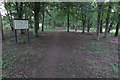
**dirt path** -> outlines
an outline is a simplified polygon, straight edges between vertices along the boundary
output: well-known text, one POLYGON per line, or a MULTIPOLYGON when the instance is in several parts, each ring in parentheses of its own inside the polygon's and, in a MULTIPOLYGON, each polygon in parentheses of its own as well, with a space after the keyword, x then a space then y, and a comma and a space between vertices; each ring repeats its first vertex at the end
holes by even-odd
MULTIPOLYGON (((59 43, 59 35, 60 34, 56 33, 51 37, 51 41, 50 39, 49 44, 48 50, 45 52, 46 54, 45 53, 46 57, 45 55, 44 60, 42 64, 43 68, 42 66, 42 72, 41 77, 46 78, 50 78, 51 77, 55 78, 56 76, 56 71, 55 73, 56 66, 60 58, 60 53, 62 52, 59 52, 63 50, 60 48, 58 48, 59 45, 58 41, 59 43)), ((38 77, 40 77, 39 74, 38 77)))
POLYGON ((70 42, 71 43, 68 37, 63 36, 64 32, 55 32, 53 33, 52 34, 51 38, 48 42, 48 46, 49 45, 48 49, 45 53, 45 56, 42 64, 43 68, 42 66, 42 71, 41 73, 43 74, 37 75, 37 77, 50 78, 54 78, 59 77, 59 74, 57 72, 57 68, 60 62, 64 62, 62 61, 67 60, 69 61, 70 59, 70 55, 67 54, 71 54, 71 49, 72 51, 71 47, 72 49, 72 45, 74 45, 74 42, 71 46, 70 42))
MULTIPOLYGON (((76 78, 82 77, 80 78, 97 77, 101 77, 101 75, 97 73, 97 75, 95 70, 96 69, 90 69, 90 64, 88 62, 93 59, 94 60, 101 60, 102 62, 101 58, 98 57, 88 56, 90 54, 86 54, 84 47, 91 44, 86 44, 86 38, 85 36, 86 34, 75 33, 59 32, 52 32, 54 33, 47 34, 47 36, 51 36, 49 40, 48 38, 48 50, 46 50, 44 59, 42 63, 42 65, 41 72, 37 73, 37 76, 35 77, 50 78, 65 78, 72 77, 70 78, 78 77, 76 78)), ((99 63, 97 64, 96 65, 97 68, 99 64, 99 66, 100 68, 101 62, 97 62, 99 63)), ((109 69, 111 69, 107 67, 109 66, 103 66, 105 67, 109 69)), ((110 72, 108 76, 110 77, 111 73, 110 72)), ((111 59, 109 59, 111 63, 111 59)), ((103 70, 105 68, 100 69, 103 70)), ((107 60, 107 59, 104 60, 108 61, 107 60)), ((109 65, 109 60, 108 63, 109 65)), ((93 64, 92 67, 94 66, 93 64)), ((91 34, 90 36, 92 36, 91 34)))
MULTIPOLYGON (((22 55, 25 56, 24 60, 23 60, 19 63, 20 60, 18 59, 17 64, 18 65, 22 65, 25 67, 22 67, 18 70, 22 72, 22 74, 17 74, 18 72, 17 68, 15 68, 20 66, 13 65, 13 69, 10 68, 10 70, 14 70, 14 76, 13 74, 9 75, 12 77, 16 77, 15 75, 17 75, 21 76, 26 75, 27 77, 42 78, 102 78, 100 77, 111 78, 116 77, 116 73, 115 75, 114 72, 111 67, 113 67, 115 68, 117 61, 117 47, 116 43, 107 42, 106 43, 104 39, 100 41, 95 41, 95 35, 92 33, 87 33, 83 34, 81 33, 57 31, 58 32, 54 32, 44 33, 40 34, 38 39, 35 39, 33 38, 30 43, 27 44, 15 45, 7 47, 8 46, 4 47, 4 50, 11 50, 12 48, 13 52, 15 47, 15 52, 12 53, 16 54, 20 54, 19 57, 22 55), (91 51, 91 48, 96 49, 96 46, 98 50, 100 46, 100 52, 91 51), (105 46, 110 46, 113 47, 108 50, 108 51, 104 49, 104 45, 105 46), (101 51, 101 47, 103 47, 102 49, 101 51), (25 62, 23 63, 21 64, 21 62, 25 62), (28 63, 26 62, 27 60, 28 62, 28 63)), ((5 70, 8 71, 10 71, 6 68, 5 70)), ((11 53, 5 53, 7 55, 11 53)), ((20 59, 23 59, 22 56, 20 59)), ((107 47, 107 48, 105 47, 107 49, 109 48, 107 47)), ((15 61, 14 65, 16 63, 15 61)))

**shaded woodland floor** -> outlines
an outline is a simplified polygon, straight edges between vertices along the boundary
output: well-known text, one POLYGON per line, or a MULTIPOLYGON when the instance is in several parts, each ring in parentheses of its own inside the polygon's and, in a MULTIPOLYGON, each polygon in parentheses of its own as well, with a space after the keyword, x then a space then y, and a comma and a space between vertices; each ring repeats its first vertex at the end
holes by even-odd
POLYGON ((32 34, 30 34, 30 42, 28 43, 25 42, 25 35, 23 39, 22 36, 19 37, 20 42, 16 44, 14 40, 14 36, 12 32, 7 32, 5 35, 5 39, 3 42, 3 52, 2 56, 3 60, 3 77, 24 78, 22 77, 29 78, 117 78, 118 76, 118 68, 119 64, 117 63, 118 61, 118 38, 112 36, 107 40, 103 38, 102 38, 98 41, 97 42, 95 33, 87 33, 83 34, 78 32, 69 32, 59 31, 55 32, 40 33, 38 38, 34 38, 32 34))

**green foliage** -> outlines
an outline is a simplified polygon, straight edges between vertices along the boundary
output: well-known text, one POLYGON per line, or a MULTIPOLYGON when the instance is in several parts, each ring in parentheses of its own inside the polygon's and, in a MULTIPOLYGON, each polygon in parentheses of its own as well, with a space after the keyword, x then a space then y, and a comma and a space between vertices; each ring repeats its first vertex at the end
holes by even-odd
MULTIPOLYGON (((69 19, 70 25, 70 26, 77 25, 81 26, 80 27, 79 29, 81 29, 83 26, 83 22, 85 21, 85 25, 84 27, 87 28, 88 26, 93 30, 91 31, 96 31, 97 25, 97 18, 98 10, 97 3, 95 2, 67 2, 69 3, 63 2, 50 2, 48 3, 42 2, 41 1, 39 6, 40 8, 39 16, 38 14, 39 19, 39 23, 42 23, 42 17, 43 13, 45 15, 44 20, 44 26, 51 27, 49 28, 61 27, 65 28, 67 25, 67 20, 68 8, 70 8, 69 12, 69 16, 70 20, 69 19)), ((11 21, 15 18, 20 18, 18 17, 22 16, 22 18, 28 18, 29 20, 29 26, 31 26, 31 28, 34 28, 35 21, 34 20, 34 14, 35 16, 34 9, 35 3, 29 2, 19 2, 21 3, 15 2, 5 2, 5 7, 7 11, 7 13, 3 20, 4 24, 4 26, 8 28, 9 27, 13 27, 13 21, 11 21)), ((118 18, 119 8, 120 8, 117 2, 107 3, 104 2, 100 4, 102 4, 102 8, 101 10, 102 14, 101 15, 101 19, 103 19, 103 28, 105 28, 106 24, 107 9, 110 4, 112 7, 112 9, 111 10, 115 12, 111 12, 110 17, 109 25, 113 22, 112 26, 111 24, 111 29, 115 29, 116 25, 117 21, 118 23, 118 18)))

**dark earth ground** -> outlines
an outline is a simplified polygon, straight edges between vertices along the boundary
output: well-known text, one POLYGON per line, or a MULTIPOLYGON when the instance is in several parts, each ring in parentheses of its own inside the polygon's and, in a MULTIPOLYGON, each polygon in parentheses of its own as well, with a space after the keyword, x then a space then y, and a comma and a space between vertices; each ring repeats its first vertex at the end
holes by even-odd
POLYGON ((113 36, 112 36, 107 40, 103 38, 102 38, 98 41, 95 39, 96 37, 95 33, 87 33, 83 34, 78 32, 65 32, 61 31, 53 32, 41 33, 39 34, 39 38, 34 38, 32 32, 30 35, 30 42, 28 43, 25 42, 25 36, 19 36, 19 38, 20 42, 16 44, 14 40, 14 36, 12 32, 8 31, 6 31, 5 35, 5 39, 3 42, 3 52, 2 56, 3 60, 3 75, 1 76, 8 78, 10 77, 15 78, 24 78, 22 77, 29 78, 117 78, 118 76, 118 65, 119 67, 118 60, 118 38, 113 36))

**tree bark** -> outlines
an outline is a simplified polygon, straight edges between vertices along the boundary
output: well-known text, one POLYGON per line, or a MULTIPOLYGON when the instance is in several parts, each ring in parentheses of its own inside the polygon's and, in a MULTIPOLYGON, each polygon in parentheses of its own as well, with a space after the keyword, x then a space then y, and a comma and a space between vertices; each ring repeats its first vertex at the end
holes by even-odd
POLYGON ((82 33, 86 32, 85 31, 85 17, 82 13, 82 18, 83 26, 82 33))
POLYGON ((43 3, 43 8, 42 19, 42 33, 44 30, 44 14, 45 16, 44 11, 44 5, 43 3))
POLYGON ((102 28, 103 22, 102 18, 100 21, 100 33, 104 32, 103 31, 102 29, 104 28, 102 28))
POLYGON ((35 37, 38 37, 38 30, 39 24, 38 19, 39 21, 38 15, 35 11, 34 19, 35 23, 35 37))
POLYGON ((100 22, 101 10, 101 5, 102 4, 98 3, 98 12, 97 25, 97 40, 99 40, 100 28, 100 22))
MULTIPOLYGON (((16 8, 18 15, 18 17, 19 19, 23 19, 23 2, 18 3, 17 1, 16 4, 16 8)), ((24 30, 19 30, 21 31, 20 34, 25 34, 24 30)))
POLYGON ((2 21, 1 12, 0 13, 0 24, 1 32, 2 36, 1 34, 2 38, 2 40, 4 40, 4 36, 3 27, 2 21))
POLYGON ((43 13, 42 22, 42 33, 44 30, 44 15, 43 13))
MULTIPOLYGON (((100 33, 103 33, 103 12, 100 11, 100 17, 101 21, 100 19, 100 33)), ((104 3, 101 3, 101 4, 100 8, 101 6, 100 10, 101 10, 102 6, 103 8, 104 3)))
POLYGON ((112 21, 108 29, 108 33, 110 33, 110 31, 114 22, 112 21))
POLYGON ((33 28, 32 24, 31 20, 32 22, 32 16, 29 16, 30 23, 30 27, 33 28))
POLYGON ((115 36, 118 36, 119 32, 120 24, 120 13, 118 16, 117 26, 116 24, 116 29, 115 36))
POLYGON ((40 3, 39 2, 35 2, 34 9, 34 16, 35 26, 34 30, 35 28, 35 37, 38 37, 38 33, 39 23, 39 15, 40 3))
POLYGON ((88 34, 90 30, 90 20, 88 18, 87 29, 88 34))
POLYGON ((85 21, 83 21, 83 29, 82 33, 86 32, 85 31, 85 21))
MULTIPOLYGON (((23 2, 20 2, 20 6, 18 7, 18 11, 19 19, 23 19, 23 2)), ((25 34, 24 30, 21 30, 20 34, 25 34)))
POLYGON ((116 29, 115 36, 118 36, 119 32, 120 23, 118 22, 116 26, 116 29))
POLYGON ((67 12, 67 32, 69 32, 69 10, 70 8, 68 3, 67 12))
POLYGON ((107 13, 106 23, 106 27, 104 37, 105 38, 109 37, 108 36, 108 31, 109 25, 108 27, 109 23, 109 20, 111 8, 111 5, 109 5, 107 13))

